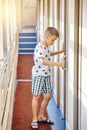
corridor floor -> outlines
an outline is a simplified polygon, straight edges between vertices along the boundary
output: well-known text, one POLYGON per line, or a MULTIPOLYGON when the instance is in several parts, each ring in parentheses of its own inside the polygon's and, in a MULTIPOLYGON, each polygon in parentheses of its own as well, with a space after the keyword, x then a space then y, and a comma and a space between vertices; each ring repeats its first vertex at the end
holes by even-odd
MULTIPOLYGON (((31 79, 31 70, 33 63, 33 55, 27 54, 28 55, 24 55, 20 54, 18 58, 17 74, 17 84, 15 96, 14 108, 13 113, 12 128, 12 130, 31 130, 30 126, 32 119, 31 103, 32 98, 31 89, 31 84, 32 86, 31 79)), ((48 125, 44 124, 39 126, 39 130, 51 130, 51 127, 48 125)), ((41 98, 40 102, 42 100, 42 96, 41 98)), ((46 114, 47 116, 47 113, 46 114)))

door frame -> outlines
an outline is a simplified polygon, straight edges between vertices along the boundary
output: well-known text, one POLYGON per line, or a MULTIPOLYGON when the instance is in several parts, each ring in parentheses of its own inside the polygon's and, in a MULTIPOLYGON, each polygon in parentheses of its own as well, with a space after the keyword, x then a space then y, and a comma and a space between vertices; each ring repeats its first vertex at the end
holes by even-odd
MULTIPOLYGON (((67 98, 66 95, 67 91, 67 87, 66 89, 67 85, 67 65, 66 63, 65 68, 66 69, 63 69, 64 73, 63 77, 64 75, 63 81, 64 85, 63 88, 64 86, 63 95, 64 99, 62 100, 64 100, 64 104, 63 113, 62 119, 66 119, 66 109, 67 103, 66 105, 67 101, 66 102, 67 98)), ((66 40, 66 32, 67 34, 66 30, 67 24, 66 25, 67 21, 66 22, 67 18, 66 11, 67 2, 66 4, 67 0, 64 0, 64 46, 65 50, 64 55, 66 55, 66 57, 64 58, 66 61, 67 63, 67 56, 66 49, 67 51, 66 40)), ((61 11, 61 10, 60 9, 60 11, 61 11)), ((59 17, 60 17, 60 16, 59 15, 59 17)))
POLYGON ((74 51, 75 49, 74 54, 74 97, 73 95, 74 99, 73 102, 74 100, 74 106, 73 111, 74 115, 72 116, 74 116, 73 120, 74 118, 73 123, 73 128, 74 130, 78 130, 78 73, 79 63, 79 59, 78 55, 79 57, 78 53, 79 54, 78 50, 79 46, 79 0, 76 0, 75 3, 75 8, 74 13, 75 11, 74 17, 75 15, 75 19, 74 24, 75 22, 74 31, 74 51))

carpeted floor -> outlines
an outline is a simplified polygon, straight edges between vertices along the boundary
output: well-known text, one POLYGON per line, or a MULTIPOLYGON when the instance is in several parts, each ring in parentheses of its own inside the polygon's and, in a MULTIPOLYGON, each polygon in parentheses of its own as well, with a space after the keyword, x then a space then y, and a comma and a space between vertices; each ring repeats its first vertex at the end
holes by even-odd
POLYGON ((31 70, 34 63, 33 62, 33 55, 32 54, 28 54, 24 55, 23 54, 19 54, 18 60, 17 73, 17 79, 31 79, 31 70))
MULTIPOLYGON (((28 81, 30 82, 26 82, 22 81, 24 82, 20 81, 22 82, 19 81, 17 84, 17 87, 15 97, 14 107, 13 114, 12 126, 12 130, 31 130, 30 126, 32 117, 31 104, 32 99, 31 88, 32 82, 28 81)), ((31 79, 31 70, 33 63, 33 55, 24 55, 20 54, 18 58, 17 76, 18 79, 31 79)), ((50 126, 45 124, 41 125, 39 125, 39 130, 51 130, 50 126)), ((41 103, 41 101, 43 97, 41 97, 40 101, 41 103)), ((47 113, 46 114, 47 116, 47 113)))

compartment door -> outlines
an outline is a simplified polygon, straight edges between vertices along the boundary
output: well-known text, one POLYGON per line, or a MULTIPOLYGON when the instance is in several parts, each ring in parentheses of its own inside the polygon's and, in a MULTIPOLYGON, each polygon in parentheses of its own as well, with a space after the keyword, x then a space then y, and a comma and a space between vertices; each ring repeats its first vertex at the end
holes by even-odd
POLYGON ((23 9, 22 16, 22 20, 23 24, 22 22, 23 26, 23 27, 36 26, 36 21, 37 23, 36 18, 36 13, 37 15, 36 10, 37 12, 36 7, 36 0, 23 0, 22 5, 22 11, 23 9))

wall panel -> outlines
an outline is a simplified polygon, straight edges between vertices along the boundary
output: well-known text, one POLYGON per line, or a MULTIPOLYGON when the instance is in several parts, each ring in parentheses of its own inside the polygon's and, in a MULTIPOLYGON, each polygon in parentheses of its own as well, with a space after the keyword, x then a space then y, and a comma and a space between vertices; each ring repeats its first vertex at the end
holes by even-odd
MULTIPOLYGON (((66 93, 65 88, 66 86, 64 78, 66 78, 65 75, 65 71, 61 68, 59 68, 59 92, 60 98, 59 96, 60 100, 60 106, 63 116, 64 119, 65 117, 65 104, 66 106, 65 101, 65 97, 66 99, 65 94, 66 93)), ((66 20, 65 22, 65 2, 66 1, 62 0, 60 2, 60 7, 59 22, 59 30, 60 36, 59 43, 59 47, 61 50, 61 45, 64 41, 64 47, 65 45, 65 26, 66 28, 65 24, 66 20)), ((63 59, 63 55, 65 54, 61 54, 59 58, 60 60, 63 59)))
POLYGON ((74 101, 74 97, 73 99, 74 95, 74 30, 75 32, 74 28, 75 24, 74 26, 74 17, 75 17, 74 13, 75 5, 74 0, 73 1, 71 0, 67 0, 67 9, 66 14, 67 12, 66 16, 67 14, 66 23, 66 28, 67 26, 66 31, 66 45, 67 61, 68 66, 67 77, 67 85, 66 83, 67 89, 67 98, 66 96, 67 100, 67 107, 66 105, 67 109, 66 119, 67 121, 67 129, 70 130, 74 130, 73 127, 73 120, 74 112, 73 114, 74 101))
POLYGON ((78 116, 79 120, 78 129, 81 130, 86 130, 87 128, 87 122, 86 124, 87 116, 87 84, 86 86, 87 82, 87 68, 86 70, 87 64, 87 41, 86 43, 87 35, 87 2, 86 0, 82 0, 82 1, 80 0, 80 13, 79 12, 80 17, 79 32, 79 91, 78 89, 79 93, 79 111, 78 116))
MULTIPOLYGON (((59 94, 60 96, 59 91, 59 74, 58 76, 59 72, 58 67, 54 67, 53 71, 54 71, 53 85, 54 89, 54 97, 57 105, 59 106, 60 102, 59 104, 59 94)), ((54 28, 55 26, 58 30, 59 32, 59 14, 60 10, 59 6, 60 8, 59 1, 60 0, 54 0, 54 9, 55 7, 54 12, 54 28)), ((58 38, 55 42, 54 46, 54 50, 57 51, 60 49, 59 46, 59 42, 58 38)), ((59 58, 57 54, 55 57, 54 55, 54 61, 57 62, 58 62, 59 58)))

